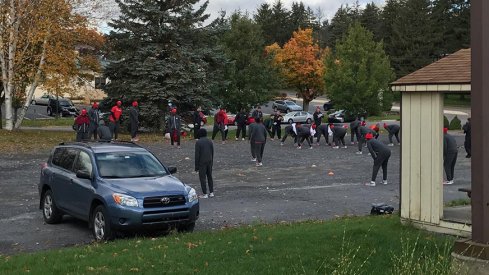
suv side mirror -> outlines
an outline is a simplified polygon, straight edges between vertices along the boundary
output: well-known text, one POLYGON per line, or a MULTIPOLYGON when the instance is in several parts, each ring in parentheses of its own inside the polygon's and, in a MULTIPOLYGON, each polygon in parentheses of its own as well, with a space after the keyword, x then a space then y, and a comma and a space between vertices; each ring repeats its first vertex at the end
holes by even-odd
POLYGON ((171 174, 175 174, 177 172, 177 168, 175 167, 168 167, 168 169, 170 173, 171 174))
POLYGON ((76 174, 76 175, 78 178, 87 179, 91 180, 92 178, 91 173, 85 170, 78 170, 76 174))

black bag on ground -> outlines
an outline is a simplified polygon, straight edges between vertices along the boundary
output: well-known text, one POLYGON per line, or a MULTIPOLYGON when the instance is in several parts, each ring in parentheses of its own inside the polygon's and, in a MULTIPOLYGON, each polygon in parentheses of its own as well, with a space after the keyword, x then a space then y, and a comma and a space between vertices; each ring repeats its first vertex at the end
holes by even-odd
POLYGON ((394 207, 391 206, 384 203, 380 203, 376 204, 372 204, 371 215, 379 215, 388 214, 392 214, 394 210, 394 207))

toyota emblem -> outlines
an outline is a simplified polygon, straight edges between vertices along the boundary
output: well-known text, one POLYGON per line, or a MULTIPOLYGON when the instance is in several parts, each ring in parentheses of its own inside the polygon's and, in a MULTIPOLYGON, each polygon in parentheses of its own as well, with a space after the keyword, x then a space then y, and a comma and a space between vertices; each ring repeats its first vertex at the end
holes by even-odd
POLYGON ((161 203, 165 205, 170 203, 171 201, 172 200, 168 197, 162 197, 160 201, 161 201, 161 203))

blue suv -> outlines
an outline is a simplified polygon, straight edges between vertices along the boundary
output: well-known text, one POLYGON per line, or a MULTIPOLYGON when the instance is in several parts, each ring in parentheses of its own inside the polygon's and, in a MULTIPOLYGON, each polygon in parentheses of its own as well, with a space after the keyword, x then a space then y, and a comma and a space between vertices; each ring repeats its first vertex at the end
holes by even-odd
POLYGON ((116 232, 135 231, 146 229, 167 229, 175 227, 180 231, 193 231, 197 219, 199 215, 199 201, 195 190, 182 182, 172 175, 177 171, 175 167, 166 167, 152 154, 145 149, 133 143, 115 143, 93 142, 91 143, 74 143, 66 144, 62 143, 54 148, 47 162, 42 167, 39 186, 40 206, 46 223, 53 224, 61 221, 63 214, 68 214, 74 217, 87 221, 95 239, 100 241, 113 239, 116 232))

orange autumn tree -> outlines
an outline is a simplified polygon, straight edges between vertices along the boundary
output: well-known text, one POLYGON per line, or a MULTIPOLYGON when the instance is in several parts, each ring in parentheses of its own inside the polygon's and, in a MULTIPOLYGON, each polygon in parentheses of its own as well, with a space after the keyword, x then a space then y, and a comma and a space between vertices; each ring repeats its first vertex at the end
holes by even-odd
POLYGON ((308 111, 309 103, 324 92, 324 57, 329 53, 329 49, 321 50, 317 43, 314 42, 312 29, 299 30, 293 33, 293 36, 282 48, 276 43, 266 47, 266 53, 272 55, 272 62, 280 71, 289 86, 297 90, 297 96, 303 99, 303 109, 308 111))

